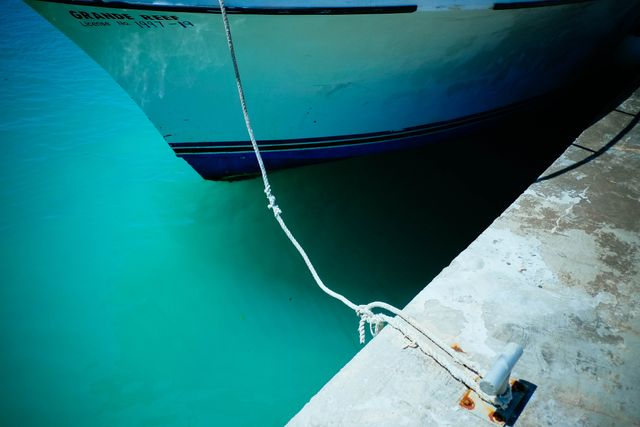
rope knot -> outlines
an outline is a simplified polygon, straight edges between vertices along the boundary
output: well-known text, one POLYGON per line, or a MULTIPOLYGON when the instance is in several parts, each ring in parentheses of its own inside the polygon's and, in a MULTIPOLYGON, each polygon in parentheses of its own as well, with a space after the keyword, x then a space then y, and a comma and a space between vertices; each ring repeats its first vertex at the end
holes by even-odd
POLYGON ((372 310, 365 306, 358 306, 356 310, 356 314, 360 317, 358 330, 359 334, 360 343, 364 344, 366 339, 365 324, 368 323, 371 336, 375 337, 384 326, 385 320, 383 316, 379 314, 375 314, 372 310))
POLYGON ((273 212, 274 216, 279 216, 282 212, 278 205, 276 204, 276 200, 275 196, 271 193, 271 188, 269 184, 265 184, 264 192, 269 202, 268 207, 269 210, 270 208, 273 212))
POLYGON ((279 216, 282 212, 278 205, 275 202, 275 196, 269 195, 271 196, 268 196, 269 203, 268 205, 268 209, 272 209, 274 216, 279 216))

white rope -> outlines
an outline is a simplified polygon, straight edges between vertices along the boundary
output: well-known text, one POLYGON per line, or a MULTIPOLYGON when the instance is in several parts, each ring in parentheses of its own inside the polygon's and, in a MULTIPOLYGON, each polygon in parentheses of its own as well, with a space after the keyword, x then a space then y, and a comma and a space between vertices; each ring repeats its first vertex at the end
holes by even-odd
POLYGON ((410 318, 395 307, 383 302, 375 301, 365 305, 357 305, 344 296, 330 289, 324 284, 304 249, 293 235, 281 216, 282 211, 276 203, 262 158, 251 124, 243 88, 224 0, 218 0, 220 7, 228 46, 234 70, 237 88, 246 127, 260 170, 264 187, 264 192, 268 201, 268 208, 272 210, 275 218, 284 232, 301 256, 318 286, 328 295, 340 301, 353 310, 360 317, 358 329, 360 343, 365 344, 365 323, 369 323, 371 336, 375 336, 381 330, 383 323, 388 323, 405 335, 410 337, 396 319, 381 313, 374 313, 372 309, 380 309, 385 310, 395 315, 446 354, 455 362, 457 366, 452 365, 448 361, 424 346, 420 348, 448 371, 455 378, 477 393, 480 398, 495 405, 495 398, 481 391, 477 380, 479 376, 479 369, 466 357, 450 348, 447 344, 430 335, 415 321, 410 318))

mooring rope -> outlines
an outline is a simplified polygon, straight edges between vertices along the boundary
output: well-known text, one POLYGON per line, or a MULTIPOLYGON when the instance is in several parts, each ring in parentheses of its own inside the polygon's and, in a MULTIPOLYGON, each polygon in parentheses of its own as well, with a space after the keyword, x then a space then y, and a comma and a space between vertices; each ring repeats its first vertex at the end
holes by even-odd
POLYGON ((444 358, 425 346, 419 347, 451 374, 455 378, 477 393, 480 398, 492 404, 496 403, 495 397, 487 395, 480 389, 478 380, 480 376, 479 371, 475 364, 461 353, 456 352, 446 344, 425 331, 420 325, 397 308, 387 303, 376 301, 362 305, 357 305, 341 294, 332 290, 325 285, 304 249, 291 232, 282 217, 282 211, 276 203, 276 199, 272 192, 266 169, 252 127, 245 97, 226 8, 224 0, 218 0, 235 77, 240 102, 245 123, 260 170, 269 209, 271 209, 275 218, 286 235, 302 257, 317 285, 328 295, 340 301, 353 310, 360 318, 358 328, 360 343, 364 344, 366 339, 365 328, 365 323, 369 324, 371 335, 375 337, 385 322, 398 330, 414 343, 419 344, 407 334, 401 324, 396 319, 382 313, 374 313, 372 309, 382 309, 395 315, 450 357, 458 366, 453 365, 444 358))

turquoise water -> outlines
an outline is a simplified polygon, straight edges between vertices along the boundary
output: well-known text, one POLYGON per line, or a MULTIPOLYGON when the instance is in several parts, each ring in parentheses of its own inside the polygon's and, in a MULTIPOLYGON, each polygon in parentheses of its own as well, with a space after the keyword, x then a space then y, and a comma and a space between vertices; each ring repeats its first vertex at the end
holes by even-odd
MULTIPOLYGON (((359 349, 356 318, 348 309, 321 294, 267 210, 259 180, 231 183, 204 182, 186 163, 176 157, 145 117, 112 80, 79 50, 21 2, 11 0, 4 5, 0 42, 0 208, 0 424, 13 426, 214 425, 282 425, 359 349)), ((425 262, 431 250, 424 245, 429 233, 440 233, 437 225, 424 224, 420 198, 393 209, 380 205, 390 198, 371 189, 389 190, 375 172, 382 164, 356 161, 276 173, 272 183, 288 221, 309 251, 327 282, 358 302, 380 299, 403 305, 455 254, 458 243, 440 251, 434 263, 425 262)))
MULTIPOLYGON (((356 316, 320 292, 267 209, 259 180, 231 183, 205 182, 173 153, 135 105, 105 73, 24 4, 13 0, 5 3, 0 41, 0 376, 0 424, 11 426, 144 426, 282 425, 358 351, 356 316)), ((539 140, 523 164, 521 155, 511 149, 513 138, 491 136, 491 144, 474 141, 434 146, 420 151, 344 161, 273 174, 272 185, 289 224, 313 258, 326 283, 358 303, 381 299, 402 307, 524 189, 565 145, 550 140, 546 156, 539 140)))

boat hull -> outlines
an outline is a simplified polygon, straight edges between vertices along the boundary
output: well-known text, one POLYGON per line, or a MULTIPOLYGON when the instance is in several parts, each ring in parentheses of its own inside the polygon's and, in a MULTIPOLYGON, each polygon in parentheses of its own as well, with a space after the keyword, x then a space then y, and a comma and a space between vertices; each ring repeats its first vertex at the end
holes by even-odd
MULTIPOLYGON (((489 119, 526 100, 534 99, 565 84, 590 58, 628 30, 638 12, 638 1, 601 0, 573 2, 541 7, 496 7, 436 10, 415 6, 354 10, 350 13, 277 13, 278 9, 233 9, 229 17, 253 126, 267 167, 273 169, 403 148, 441 138, 489 119)), ((136 102, 174 150, 207 179, 228 179, 255 173, 258 169, 244 125, 220 12, 217 8, 26 0, 39 13, 44 16, 102 66, 136 102)))

